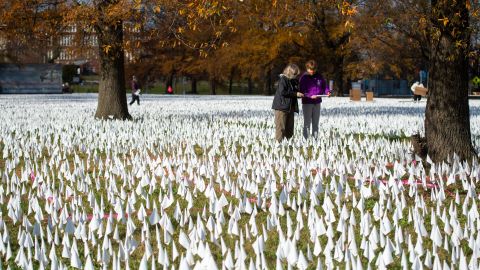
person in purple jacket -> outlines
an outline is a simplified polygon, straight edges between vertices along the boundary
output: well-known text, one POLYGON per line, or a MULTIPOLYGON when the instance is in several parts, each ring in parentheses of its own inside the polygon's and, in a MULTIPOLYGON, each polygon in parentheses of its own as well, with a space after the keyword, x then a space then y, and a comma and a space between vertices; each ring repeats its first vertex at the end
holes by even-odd
POLYGON ((317 64, 313 59, 306 62, 306 72, 300 77, 299 84, 300 92, 304 94, 302 101, 302 106, 304 118, 304 123, 303 134, 305 138, 309 138, 310 129, 313 136, 316 138, 318 134, 321 103, 322 102, 321 95, 330 95, 330 90, 325 79, 317 72, 317 64))
POLYGON ((130 105, 134 104, 135 101, 137 101, 137 104, 140 105, 140 87, 138 82, 136 76, 132 76, 131 87, 132 99, 130 103, 128 104, 130 105))

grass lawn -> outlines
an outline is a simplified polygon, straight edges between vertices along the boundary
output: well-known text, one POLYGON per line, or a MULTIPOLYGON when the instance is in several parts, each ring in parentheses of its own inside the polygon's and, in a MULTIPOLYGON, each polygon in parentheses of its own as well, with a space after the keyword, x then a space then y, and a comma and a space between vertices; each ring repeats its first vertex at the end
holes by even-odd
MULTIPOLYGON (((86 82, 82 85, 78 84, 72 84, 71 89, 76 93, 94 93, 98 92, 98 84, 99 76, 82 76, 82 79, 86 82)), ((174 94, 191 94, 191 85, 190 81, 186 81, 178 80, 178 82, 174 83, 174 94)), ((154 85, 147 88, 142 89, 143 93, 148 94, 166 94, 165 83, 158 83, 154 85)), ((247 83, 239 83, 237 82, 232 84, 232 95, 247 95, 248 93, 247 83)), ((199 81, 197 84, 197 91, 199 95, 211 95, 211 87, 208 81, 199 81)), ((216 95, 228 95, 228 85, 219 85, 217 86, 216 95)), ((263 94, 257 89, 255 89, 253 94, 263 94)), ((126 85, 127 93, 129 93, 129 85, 126 85)))
POLYGON ((386 267, 394 269, 411 268, 419 262, 427 268, 436 260, 456 269, 473 258, 480 218, 475 213, 480 189, 474 185, 479 165, 454 162, 433 166, 424 161, 414 161, 409 150, 408 128, 414 123, 411 115, 402 119, 402 115, 415 110, 419 104, 390 103, 364 104, 347 102, 343 99, 332 99, 322 107, 322 131, 316 140, 301 138, 299 122, 295 126, 296 138, 278 145, 271 138, 274 129, 270 107, 271 98, 260 97, 250 100, 238 97, 220 102, 208 97, 149 100, 146 106, 133 107, 131 114, 143 116, 136 121, 97 121, 92 117, 96 100, 70 101, 28 98, 14 107, 4 105, 7 114, 0 116, 0 201, 0 253, 2 268, 21 269, 18 262, 23 255, 31 261, 34 269, 40 268, 39 257, 54 254, 62 265, 72 269, 72 260, 64 253, 73 252, 75 243, 83 267, 89 255, 96 269, 102 267, 101 258, 108 261, 106 269, 113 268, 115 259, 132 239, 136 246, 120 264, 120 269, 139 269, 144 256, 148 256, 148 270, 155 262, 156 268, 179 268, 181 261, 195 261, 191 268, 208 256, 204 253, 207 244, 217 268, 229 261, 273 269, 280 265, 287 269, 305 257, 306 269, 316 269, 318 261, 325 268, 352 269, 352 262, 361 264, 363 268, 381 268, 386 252, 392 256, 386 267), (185 234, 192 245, 185 248, 180 240, 185 234), (155 213, 159 215, 157 224, 150 224, 155 213), (436 232, 441 236, 440 246, 436 244, 436 232), (11 257, 7 259, 7 245, 11 249, 11 257), (65 234, 71 224, 74 233, 65 234), (386 130, 396 122, 395 131, 386 130), (450 176, 453 183, 446 185, 450 176), (243 108, 235 107, 241 101, 243 108))

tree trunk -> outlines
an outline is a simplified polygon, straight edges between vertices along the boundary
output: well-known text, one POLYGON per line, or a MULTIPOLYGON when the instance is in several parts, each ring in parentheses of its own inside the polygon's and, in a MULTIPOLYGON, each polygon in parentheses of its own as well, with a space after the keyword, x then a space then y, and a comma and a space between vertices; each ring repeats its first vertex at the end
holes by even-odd
POLYGON ((253 82, 251 78, 248 78, 248 93, 249 95, 253 94, 253 82))
POLYGON ((463 160, 470 160, 475 154, 471 141, 469 108, 468 99, 468 67, 467 52, 470 42, 468 15, 465 1, 457 1, 454 5, 451 1, 443 0, 434 1, 432 3, 432 15, 433 29, 430 68, 429 90, 425 118, 425 131, 428 153, 431 159, 436 162, 444 161, 455 153, 463 160), (451 18, 456 17, 455 20, 450 20, 445 26, 443 21, 444 17, 451 18), (460 43, 466 46, 458 47, 460 43))
POLYGON ((173 83, 175 74, 175 70, 172 70, 168 76, 166 81, 166 85, 165 92, 169 94, 171 94, 167 92, 169 91, 168 90, 170 86, 173 90, 173 83))
POLYGON ((228 91, 229 95, 232 95, 233 91, 233 80, 235 73, 235 67, 232 67, 231 70, 229 78, 229 89, 228 91))
POLYGON ((191 79, 191 90, 192 94, 198 94, 197 89, 197 79, 193 77, 191 79))
POLYGON ((100 68, 101 78, 99 83, 98 106, 94 117, 101 119, 131 119, 128 109, 125 86, 124 55, 123 44, 123 23, 119 22, 114 25, 104 25, 100 24, 95 27, 98 38, 100 62, 100 68))
POLYGON ((272 91, 272 83, 271 72, 271 68, 268 68, 266 71, 265 78, 264 91, 264 95, 271 95, 272 91))
POLYGON ((335 86, 334 87, 336 91, 335 96, 343 96, 345 92, 344 77, 344 73, 343 66, 344 58, 342 57, 337 57, 334 62, 334 67, 335 71, 334 78, 334 82, 335 86))
MULTIPOLYGON (((145 82, 143 85, 143 86, 142 90, 145 95, 148 91, 150 86, 150 75, 146 75, 145 82)), ((148 73, 150 73, 149 71, 148 73)))
POLYGON ((211 79, 211 83, 210 81, 211 87, 211 95, 216 95, 216 81, 215 79, 211 79))

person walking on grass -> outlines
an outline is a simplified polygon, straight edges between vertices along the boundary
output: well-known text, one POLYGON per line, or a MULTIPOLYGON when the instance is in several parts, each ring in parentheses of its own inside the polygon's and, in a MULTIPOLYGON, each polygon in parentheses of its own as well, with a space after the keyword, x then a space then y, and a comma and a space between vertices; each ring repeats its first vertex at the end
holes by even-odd
POLYGON ((299 81, 300 87, 300 92, 304 94, 302 101, 302 107, 304 119, 303 136, 307 139, 311 134, 315 139, 318 135, 320 111, 322 99, 320 95, 330 95, 330 90, 328 87, 327 82, 317 70, 317 64, 314 60, 310 60, 305 64, 306 72, 301 76, 299 81))
POLYGON ((132 105, 136 100, 137 102, 137 104, 140 105, 140 93, 141 91, 138 82, 135 75, 132 78, 131 85, 132 99, 129 105, 132 105))
POLYGON ((288 64, 280 76, 277 89, 273 101, 272 107, 275 116, 274 120, 276 129, 275 137, 278 142, 281 142, 284 138, 289 139, 293 136, 294 130, 294 114, 299 112, 299 110, 297 98, 303 97, 303 93, 299 92, 297 76, 299 75, 300 71, 298 66, 294 64, 288 64))

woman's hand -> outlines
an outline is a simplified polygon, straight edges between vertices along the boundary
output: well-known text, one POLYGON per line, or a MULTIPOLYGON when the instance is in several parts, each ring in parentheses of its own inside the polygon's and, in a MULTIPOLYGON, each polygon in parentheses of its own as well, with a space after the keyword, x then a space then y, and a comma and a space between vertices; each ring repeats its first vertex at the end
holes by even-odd
POLYGON ((301 98, 304 97, 304 94, 300 92, 297 92, 297 97, 301 98))

